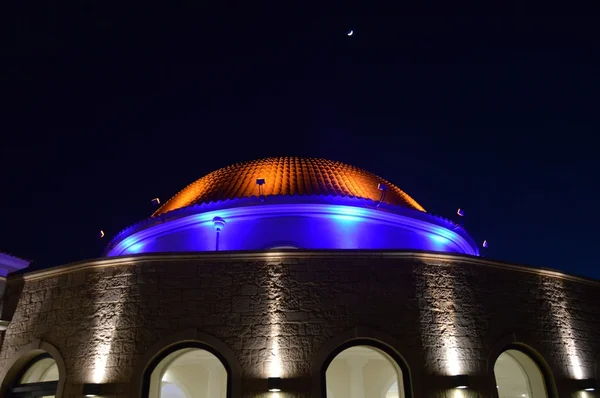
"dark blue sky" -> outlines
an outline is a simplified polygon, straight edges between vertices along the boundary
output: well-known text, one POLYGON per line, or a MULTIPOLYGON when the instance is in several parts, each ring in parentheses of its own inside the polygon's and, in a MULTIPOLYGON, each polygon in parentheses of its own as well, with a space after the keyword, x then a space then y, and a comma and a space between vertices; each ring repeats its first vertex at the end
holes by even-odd
POLYGON ((4 10, 3 54, 0 69, 0 205, 4 213, 0 223, 0 249, 35 260, 38 268, 100 255, 107 240, 98 240, 98 230, 106 230, 108 237, 151 214, 150 199, 157 196, 166 199, 205 173, 234 162, 268 156, 291 155, 324 157, 357 165, 396 183, 434 214, 451 217, 459 206, 467 210, 465 225, 478 241, 490 241, 490 258, 557 269, 600 279, 594 255, 599 195, 596 134, 599 130, 598 99, 600 84, 597 17, 589 10, 530 10, 508 6, 503 9, 417 9, 408 5, 388 10, 347 7, 325 9, 230 6, 226 11, 191 5, 166 8, 111 9, 94 2, 72 8, 15 6, 4 10), (355 29, 352 38, 345 35, 347 29, 355 29))

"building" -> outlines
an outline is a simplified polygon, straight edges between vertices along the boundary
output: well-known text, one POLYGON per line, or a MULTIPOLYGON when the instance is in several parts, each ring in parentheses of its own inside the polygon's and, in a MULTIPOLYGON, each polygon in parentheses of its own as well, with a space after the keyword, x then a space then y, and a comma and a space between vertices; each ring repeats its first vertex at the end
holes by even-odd
POLYGON ((7 277, 1 318, 7 323, 0 353, 0 395, 7 397, 45 396, 68 397, 97 396, 171 398, 303 397, 330 398, 491 397, 594 397, 600 364, 600 282, 557 272, 482 259, 479 245, 455 222, 428 214, 420 204, 395 185, 368 172, 339 162, 301 158, 271 158, 227 166, 195 181, 159 207, 150 218, 120 232, 109 244, 103 257, 38 271, 12 273, 7 277))
MULTIPOLYGON (((6 253, 0 252, 0 314, 2 314, 3 301, 2 298, 4 294, 6 287, 6 283, 7 275, 10 273, 21 270, 29 266, 30 262, 26 260, 10 255, 6 253)), ((6 330, 8 326, 9 322, 0 317, 0 333, 6 330)))

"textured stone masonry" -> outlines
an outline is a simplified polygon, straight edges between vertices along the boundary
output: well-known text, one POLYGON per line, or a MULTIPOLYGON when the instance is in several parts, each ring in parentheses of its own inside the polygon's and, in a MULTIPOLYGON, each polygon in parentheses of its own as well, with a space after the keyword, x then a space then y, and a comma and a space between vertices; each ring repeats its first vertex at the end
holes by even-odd
POLYGON ((473 384, 463 397, 495 397, 495 383, 489 371, 490 354, 507 338, 530 345, 545 359, 554 376, 560 397, 574 396, 565 380, 573 378, 573 354, 577 356, 584 377, 593 377, 600 348, 600 284, 588 283, 537 272, 456 261, 434 261, 353 254, 349 256, 296 256, 288 258, 219 258, 198 256, 198 260, 175 256, 160 262, 151 261, 151 255, 114 266, 85 267, 72 272, 66 267, 61 274, 37 278, 9 277, 4 312, 14 312, 0 350, 0 371, 23 346, 39 338, 53 345, 62 353, 67 372, 65 397, 80 397, 82 383, 101 377, 106 382, 118 384, 118 397, 132 396, 131 380, 147 352, 159 342, 185 330, 196 329, 221 341, 233 351, 242 370, 243 397, 267 396, 264 381, 274 344, 278 345, 285 379, 302 380, 280 397, 311 397, 312 362, 329 342, 358 326, 364 326, 399 343, 394 348, 407 360, 416 397, 455 397, 437 381, 440 377, 458 371, 472 376, 473 384), (98 366, 105 368, 104 373, 98 377, 98 366))

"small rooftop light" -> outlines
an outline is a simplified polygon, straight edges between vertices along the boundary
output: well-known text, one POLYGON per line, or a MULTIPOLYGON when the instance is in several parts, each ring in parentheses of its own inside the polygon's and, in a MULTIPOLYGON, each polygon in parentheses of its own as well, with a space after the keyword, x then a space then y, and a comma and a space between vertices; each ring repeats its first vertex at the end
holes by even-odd
POLYGON ((457 216, 458 215, 462 217, 464 216, 464 210, 460 208, 458 208, 457 212, 457 216))
POLYGON ((484 240, 482 244, 483 249, 484 248, 488 248, 488 244, 487 240, 484 240))
POLYGON ((104 231, 102 230, 100 230, 99 235, 100 238, 103 238, 105 235, 104 231))
POLYGON ((256 183, 258 186, 258 192, 259 196, 262 196, 263 194, 262 187, 265 183, 265 179, 263 178, 258 178, 256 179, 256 183))
POLYGON ((225 221, 223 218, 219 217, 214 217, 212 221, 216 232, 221 232, 224 227, 225 223, 225 221))
POLYGON ((219 217, 214 217, 212 221, 216 232, 216 241, 215 250, 217 251, 219 250, 219 246, 220 234, 223 229, 225 224, 225 220, 223 218, 219 217))
POLYGON ((160 204, 160 200, 157 196, 155 199, 154 197, 151 201, 153 205, 158 205, 160 204))

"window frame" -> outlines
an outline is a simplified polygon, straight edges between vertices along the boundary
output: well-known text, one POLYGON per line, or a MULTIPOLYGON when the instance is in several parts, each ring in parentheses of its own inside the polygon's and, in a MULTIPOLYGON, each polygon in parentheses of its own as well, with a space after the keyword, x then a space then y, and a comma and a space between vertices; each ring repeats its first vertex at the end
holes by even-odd
MULTIPOLYGON (((501 350, 495 358, 492 364, 492 373, 494 386, 498 386, 497 382, 495 369, 495 365, 501 355, 512 350, 517 351, 528 357, 536 366, 542 377, 546 398, 553 398, 556 396, 554 392, 554 378, 552 372, 543 358, 543 357, 534 350, 520 344, 508 344, 501 350)), ((517 358, 515 358, 518 364, 523 370, 529 382, 529 376, 523 368, 523 364, 519 363, 517 358)), ((495 397, 499 396, 497 387, 495 390, 495 397)))
POLYGON ((38 362, 44 359, 51 358, 57 366, 58 365, 55 358, 48 353, 41 353, 30 359, 18 372, 15 377, 13 382, 9 385, 7 393, 7 398, 35 398, 50 395, 57 396, 59 380, 43 382, 27 383, 21 383, 21 381, 27 371, 38 362))
POLYGON ((326 373, 331 363, 339 354, 347 349, 357 346, 363 346, 376 349, 382 352, 395 362, 396 366, 400 369, 404 391, 404 398, 413 398, 412 386, 409 368, 403 358, 387 345, 376 340, 366 339, 362 339, 354 339, 341 344, 331 351, 323 363, 319 377, 321 378, 321 398, 327 398, 327 380, 326 373))
POLYGON ((190 341, 188 342, 181 342, 170 346, 163 350, 150 361, 144 373, 142 384, 142 397, 149 398, 150 388, 150 380, 155 369, 166 357, 177 351, 188 348, 205 350, 216 357, 221 363, 227 373, 226 394, 226 398, 232 398, 232 374, 230 366, 223 356, 216 350, 212 347, 204 343, 195 341, 190 341))

